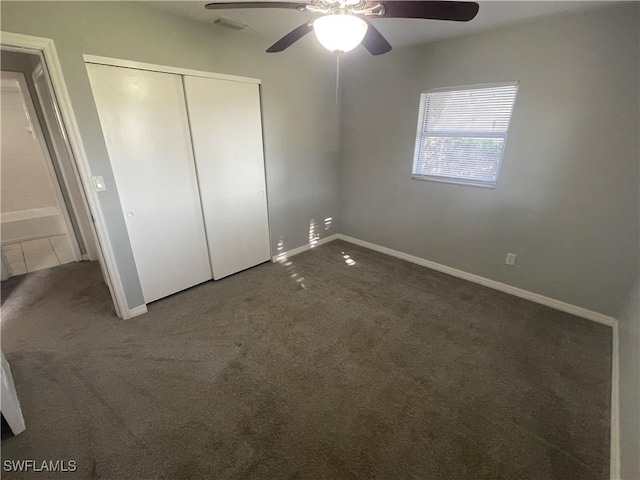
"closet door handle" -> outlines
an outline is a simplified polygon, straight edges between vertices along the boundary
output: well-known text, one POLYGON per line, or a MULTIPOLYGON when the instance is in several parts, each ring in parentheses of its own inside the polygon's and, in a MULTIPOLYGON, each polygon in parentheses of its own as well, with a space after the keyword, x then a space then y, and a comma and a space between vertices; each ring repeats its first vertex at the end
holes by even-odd
POLYGON ((132 218, 134 216, 134 212, 131 211, 126 214, 126 215, 128 218, 132 218))

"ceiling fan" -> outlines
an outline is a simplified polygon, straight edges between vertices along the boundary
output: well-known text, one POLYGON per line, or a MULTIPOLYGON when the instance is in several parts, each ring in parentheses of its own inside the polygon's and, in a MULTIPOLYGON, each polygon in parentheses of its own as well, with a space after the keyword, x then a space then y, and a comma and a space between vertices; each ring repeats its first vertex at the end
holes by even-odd
POLYGON ((308 2, 247 1, 233 2, 213 2, 204 6, 208 9, 230 9, 263 8, 293 9, 303 12, 311 12, 323 15, 312 21, 306 22, 290 32, 266 50, 270 53, 281 52, 313 30, 321 44, 329 50, 338 54, 352 50, 361 43, 373 55, 379 55, 391 51, 391 45, 371 23, 369 18, 407 18, 443 20, 465 22, 474 19, 480 7, 476 2, 462 1, 387 0, 381 1, 342 0, 312 0, 308 2))

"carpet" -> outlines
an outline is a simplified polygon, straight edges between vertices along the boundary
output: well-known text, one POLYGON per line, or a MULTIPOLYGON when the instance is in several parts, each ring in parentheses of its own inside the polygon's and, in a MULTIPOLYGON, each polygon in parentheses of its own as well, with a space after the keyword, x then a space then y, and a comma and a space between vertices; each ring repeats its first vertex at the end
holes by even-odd
POLYGON ((277 264, 267 263, 216 282, 208 282, 149 305, 149 313, 130 320, 117 319, 97 263, 71 264, 12 278, 2 284, 2 348, 12 368, 27 427, 26 433, 2 439, 2 459, 75 460, 76 473, 48 474, 3 472, 3 478, 164 479, 474 479, 608 479, 609 469, 611 362, 611 328, 347 243, 334 241, 277 264))

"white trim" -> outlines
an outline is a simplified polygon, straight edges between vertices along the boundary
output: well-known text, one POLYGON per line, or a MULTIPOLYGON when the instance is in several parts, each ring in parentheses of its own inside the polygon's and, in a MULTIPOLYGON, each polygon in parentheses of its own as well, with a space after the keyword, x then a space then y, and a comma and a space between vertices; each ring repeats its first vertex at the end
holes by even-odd
POLYGON ((240 82, 256 84, 260 84, 262 80, 253 78, 202 71, 161 65, 152 64, 115 58, 84 54, 83 57, 85 63, 89 63, 121 67, 166 73, 199 77, 212 78, 216 79, 240 82))
POLYGON ((438 87, 422 91, 422 93, 431 93, 463 90, 478 89, 491 88, 511 86, 519 86, 519 81, 509 81, 507 82, 501 82, 480 84, 464 85, 448 87, 438 87))
POLYGON ((62 217, 67 235, 66 240, 71 250, 74 261, 79 262, 81 259, 81 255, 79 245, 61 188, 60 184, 54 169, 53 160, 45 139, 35 108, 35 102, 28 87, 25 74, 22 72, 1 71, 1 76, 4 82, 5 78, 17 82, 18 88, 23 104, 31 132, 36 138, 43 159, 50 184, 53 190, 58 210, 58 214, 62 217))
POLYGON ((93 218, 98 242, 99 260, 112 296, 117 315, 123 318, 129 318, 129 310, 124 290, 108 235, 106 224, 97 195, 90 183, 91 171, 81 137, 56 50, 53 40, 45 38, 7 32, 0 32, 0 41, 3 47, 8 47, 14 51, 34 50, 41 53, 44 57, 63 121, 66 127, 68 138, 79 173, 81 184, 86 196, 90 213, 93 218))
POLYGON ((620 480, 620 432, 619 403, 619 329, 617 321, 613 326, 612 347, 612 370, 611 393, 611 427, 610 450, 610 480, 620 480))
MULTIPOLYGON (((19 83, 16 79, 7 78, 2 80, 0 90, 4 92, 22 93, 19 83)), ((20 73, 18 72, 10 72, 8 71, 4 73, 20 73)))
POLYGON ((411 174, 411 180, 428 181, 458 185, 480 188, 493 189, 497 189, 497 181, 492 183, 482 183, 478 181, 459 178, 449 177, 442 177, 431 175, 423 175, 411 174))
POLYGON ((558 300, 512 286, 470 273, 440 264, 431 261, 358 239, 341 234, 337 234, 338 238, 345 241, 426 267, 491 288, 559 310, 612 327, 617 323, 615 318, 558 300))
POLYGON ((314 244, 309 243, 293 249, 286 252, 279 253, 278 255, 272 257, 271 261, 275 263, 282 260, 299 254, 321 245, 331 242, 340 238, 340 234, 334 234, 327 237, 317 240, 314 244))
POLYGON ((5 246, 12 245, 28 241, 42 239, 47 239, 51 237, 66 235, 63 233, 47 233, 39 235, 32 235, 20 237, 13 238, 8 241, 4 240, 0 243, 3 247, 5 246))
POLYGON ((0 352, 0 369, 1 373, 0 384, 0 396, 2 400, 2 414, 10 427, 14 435, 21 433, 26 429, 24 419, 12 374, 10 366, 3 353, 0 352))
POLYGON ((8 212, 3 212, 1 216, 1 223, 8 223, 44 217, 56 216, 61 214, 59 207, 55 206, 51 206, 49 207, 41 207, 23 210, 8 212))
POLYGON ((39 100, 45 123, 51 137, 52 144, 64 183, 67 187, 68 199, 74 212, 80 234, 87 252, 81 259, 94 261, 98 259, 96 234, 90 219, 89 210, 85 194, 81 186, 81 182, 77 167, 73 159, 73 154, 66 135, 66 130, 62 120, 48 72, 42 60, 32 72, 31 76, 38 98, 33 100, 39 100), (42 95, 50 97, 50 113, 42 95), (62 146, 55 139, 59 132, 62 146), (49 114, 53 115, 55 120, 51 119, 49 114))
POLYGON ((127 310, 126 314, 124 316, 123 314, 123 319, 128 319, 144 314, 148 312, 147 305, 143 304, 136 307, 127 310))

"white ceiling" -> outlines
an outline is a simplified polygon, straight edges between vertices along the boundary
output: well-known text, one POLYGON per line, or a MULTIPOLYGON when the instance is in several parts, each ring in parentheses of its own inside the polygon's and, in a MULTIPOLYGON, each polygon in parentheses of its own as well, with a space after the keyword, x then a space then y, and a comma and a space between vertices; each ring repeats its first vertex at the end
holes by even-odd
MULTIPOLYGON (((554 15, 566 12, 599 7, 610 2, 604 1, 561 1, 545 0, 523 1, 481 1, 479 12, 475 19, 467 23, 411 19, 372 19, 373 23, 395 48, 416 45, 493 29, 506 25, 525 22, 533 18, 554 15)), ((265 39, 265 49, 284 35, 304 22, 318 16, 293 10, 275 9, 208 10, 203 7, 208 1, 145 1, 145 4, 179 16, 206 23, 220 16, 246 23, 250 25, 244 32, 250 32, 265 39)), ((300 43, 316 40, 304 38, 300 43)), ((211 29, 224 28, 212 24, 211 29)))

